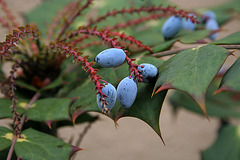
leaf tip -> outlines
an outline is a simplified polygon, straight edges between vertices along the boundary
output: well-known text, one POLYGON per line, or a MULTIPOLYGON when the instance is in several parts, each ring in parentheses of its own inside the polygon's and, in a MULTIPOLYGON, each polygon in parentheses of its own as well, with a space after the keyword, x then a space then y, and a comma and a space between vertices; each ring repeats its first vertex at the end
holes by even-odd
POLYGON ((84 111, 82 110, 78 110, 74 112, 73 111, 72 117, 72 121, 74 126, 76 120, 80 115, 84 113, 84 111))
POLYGON ((86 149, 82 149, 76 146, 71 145, 72 149, 70 153, 70 157, 69 155, 70 159, 76 152, 83 150, 84 150, 86 149))
POLYGON ((46 123, 50 130, 51 129, 52 129, 51 125, 53 121, 52 120, 48 120, 46 123))

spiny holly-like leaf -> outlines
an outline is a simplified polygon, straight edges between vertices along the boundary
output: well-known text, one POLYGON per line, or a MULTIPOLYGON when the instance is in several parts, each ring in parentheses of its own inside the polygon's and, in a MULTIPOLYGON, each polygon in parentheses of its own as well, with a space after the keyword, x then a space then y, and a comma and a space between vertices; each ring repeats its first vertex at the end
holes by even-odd
POLYGON ((233 65, 229 68, 225 74, 219 87, 219 88, 216 93, 222 91, 231 91, 240 92, 240 83, 239 85, 240 79, 240 69, 239 71, 240 65, 240 58, 238 58, 233 65))
POLYGON ((206 45, 201 47, 190 49, 179 53, 171 58, 165 62, 159 68, 159 77, 156 83, 153 93, 157 93, 165 89, 175 89, 183 91, 191 96, 195 100, 206 115, 207 115, 206 111, 205 102, 205 95, 208 88, 211 82, 226 59, 229 54, 229 51, 221 47, 217 46, 210 45, 206 45))
POLYGON ((27 118, 31 120, 38 121, 42 121, 46 122, 50 120, 53 121, 69 119, 69 114, 68 110, 71 100, 67 98, 46 98, 37 101, 30 107, 26 113, 27 118))
POLYGON ((13 133, 10 129, 4 127, 0 127, 0 152, 5 149, 11 146, 11 144, 13 133))
POLYGON ((18 139, 15 145, 15 151, 18 157, 21 157, 22 159, 33 160, 41 159, 52 160, 69 160, 73 154, 77 151, 81 150, 81 149, 70 145, 66 143, 59 139, 44 133, 31 129, 24 130, 21 134, 23 138, 18 138, 18 139))
MULTIPOLYGON (((152 127, 157 134, 162 138, 161 135, 159 125, 159 117, 162 106, 163 101, 165 97, 166 92, 164 91, 160 94, 155 97, 151 98, 151 94, 155 83, 151 84, 138 83, 138 94, 136 100, 133 105, 130 109, 126 110, 117 102, 108 116, 116 122, 119 118, 128 116, 129 117, 134 117, 138 118, 142 120, 152 127)), ((93 83, 88 80, 69 94, 70 97, 74 97, 79 96, 79 97, 71 107, 71 111, 73 122, 80 115, 85 112, 92 111, 97 112, 101 112, 97 105, 96 100, 96 94, 93 89, 94 87, 93 83)), ((101 68, 99 74, 104 75, 104 79, 116 86, 117 86, 117 82, 129 75, 128 69, 128 65, 125 64, 120 67, 116 69, 110 68, 106 69, 101 68), (115 80, 112 82, 110 81, 115 80)), ((152 57, 145 57, 140 60, 136 62, 139 64, 144 63, 150 63, 156 66, 156 67, 160 66, 163 62, 162 60, 152 57)))
MULTIPOLYGON (((232 117, 236 118, 240 118, 240 101, 237 99, 235 94, 228 92, 220 93, 216 95, 213 95, 214 91, 216 91, 217 88, 220 82, 220 79, 214 80, 207 92, 206 97, 207 114, 210 116, 221 118, 228 118, 232 117)), ((194 100, 184 93, 179 91, 175 91, 172 95, 171 94, 170 101, 175 111, 177 111, 179 107, 184 107, 184 108, 199 114, 203 115, 203 113, 194 100)))
POLYGON ((230 125, 229 126, 225 126, 221 128, 220 132, 217 139, 212 146, 202 152, 202 160, 211 160, 215 159, 220 160, 239 160, 240 158, 240 126, 236 126, 230 125))
POLYGON ((234 45, 240 44, 240 37, 239 39, 240 35, 240 32, 235 32, 237 33, 234 33, 222 39, 212 42, 211 44, 221 44, 232 45, 236 44, 234 45))
POLYGON ((163 141, 163 139, 161 135, 159 124, 159 119, 163 101, 164 101, 167 91, 163 91, 161 92, 157 95, 152 98, 151 97, 152 91, 154 87, 154 84, 147 84, 142 83, 138 84, 138 92, 137 97, 133 105, 128 109, 124 109, 120 104, 116 105, 112 112, 111 116, 115 119, 116 123, 120 118, 125 117, 135 117, 140 119, 147 123, 147 124, 153 128, 153 129, 160 137, 163 141))
POLYGON ((188 32, 184 32, 183 36, 180 39, 181 42, 187 44, 196 43, 200 40, 202 40, 207 37, 210 33, 210 31, 208 30, 197 30, 199 31, 188 32))
MULTIPOLYGON (((6 98, 0 98, 0 119, 3 118, 12 118, 13 116, 14 115, 10 112, 12 112, 12 108, 9 107, 12 105, 12 101, 6 98)), ((24 108, 27 103, 27 102, 28 101, 19 99, 17 103, 17 105, 19 108, 18 107, 17 112, 21 115, 24 111, 25 109, 24 108)))

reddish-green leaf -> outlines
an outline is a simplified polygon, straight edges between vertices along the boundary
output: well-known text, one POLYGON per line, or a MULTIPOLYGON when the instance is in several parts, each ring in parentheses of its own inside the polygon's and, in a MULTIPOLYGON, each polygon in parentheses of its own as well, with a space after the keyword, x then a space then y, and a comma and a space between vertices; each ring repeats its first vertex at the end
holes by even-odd
POLYGON ((212 146, 202 152, 202 160, 239 160, 240 158, 240 126, 234 126, 230 125, 222 128, 221 129, 217 139, 212 146))
POLYGON ((221 47, 212 45, 208 45, 200 47, 191 49, 183 51, 174 56, 165 62, 159 68, 159 77, 156 83, 153 93, 157 93, 165 89, 175 89, 183 91, 191 96, 195 100, 206 115, 207 115, 206 111, 205 102, 205 95, 208 88, 211 82, 215 76, 226 59, 229 53, 229 51, 221 47))
POLYGON ((13 137, 13 132, 9 129, 4 127, 0 127, 0 152, 5 149, 11 146, 11 142, 13 137))
POLYGON ((21 134, 23 138, 18 138, 18 139, 15 145, 15 151, 18 157, 20 157, 25 160, 38 160, 42 159, 51 160, 69 160, 73 154, 77 151, 81 150, 81 149, 70 145, 66 143, 59 139, 44 133, 31 129, 24 130, 21 134))
POLYGON ((222 39, 212 42, 211 44, 218 44, 233 45, 239 45, 240 43, 240 37, 239 39, 240 35, 240 32, 235 32, 237 33, 234 33, 222 39))
POLYGON ((240 92, 240 69, 239 71, 240 65, 240 58, 238 58, 235 62, 227 71, 224 76, 217 92, 224 91, 231 91, 240 92))
POLYGON ((71 100, 66 98, 47 98, 36 101, 31 107, 30 107, 26 113, 27 118, 31 120, 38 121, 45 121, 45 122, 50 120, 54 121, 61 120, 69 119, 69 114, 68 110, 71 100))

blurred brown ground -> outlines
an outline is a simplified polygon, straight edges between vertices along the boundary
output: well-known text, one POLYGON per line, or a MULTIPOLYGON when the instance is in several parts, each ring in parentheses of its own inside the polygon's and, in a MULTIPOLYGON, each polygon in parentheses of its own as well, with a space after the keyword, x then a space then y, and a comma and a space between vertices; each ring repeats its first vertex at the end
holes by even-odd
MULTIPOLYGON (((74 159, 97 160, 161 160, 200 160, 200 152, 212 144, 215 139, 218 126, 218 120, 212 117, 209 122, 206 118, 182 109, 178 113, 175 117, 172 112, 167 100, 165 100, 160 119, 161 131, 166 144, 165 147, 162 142, 155 132, 145 123, 135 118, 124 118, 118 121, 119 127, 116 129, 112 120, 101 115, 101 120, 93 124, 91 128, 86 135, 83 140, 80 147, 87 150, 78 152, 74 159)), ((10 8, 19 21, 24 24, 23 18, 20 16, 24 13, 30 10, 38 4, 40 4, 40 0, 6 0, 10 8)), ((184 9, 191 9, 201 7, 213 6, 228 1, 228 0, 201 0, 196 1, 192 0, 170 0, 184 9)), ((64 141, 68 141, 71 135, 75 135, 73 140, 77 140, 78 137, 82 132, 86 124, 81 125, 77 125, 73 128, 67 127, 59 129, 59 135, 64 141)), ((225 30, 220 33, 218 38, 222 38, 229 34, 240 30, 240 18, 234 18, 221 28, 225 30)), ((0 39, 1 41, 5 39, 5 32, 6 30, 0 27, 0 39)), ((0 121, 1 126, 6 124, 6 121, 0 121)), ((181 44, 176 44, 176 47, 181 47, 181 44)))

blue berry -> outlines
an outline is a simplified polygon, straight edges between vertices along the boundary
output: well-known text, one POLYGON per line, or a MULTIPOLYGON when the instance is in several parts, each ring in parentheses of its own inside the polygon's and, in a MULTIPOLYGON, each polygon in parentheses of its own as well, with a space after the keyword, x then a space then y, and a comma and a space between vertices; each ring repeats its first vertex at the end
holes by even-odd
POLYGON ((132 78, 127 77, 123 79, 119 84, 117 88, 117 94, 118 100, 123 107, 126 108, 130 108, 134 102, 136 98, 137 94, 137 85, 136 81, 132 78))
POLYGON ((101 97, 101 95, 99 94, 97 94, 97 102, 99 109, 105 113, 110 111, 113 107, 115 104, 117 96, 117 92, 115 87, 111 84, 109 83, 102 88, 102 92, 107 96, 109 97, 101 97), (104 103, 107 102, 108 104, 104 103))
POLYGON ((107 49, 101 52, 96 56, 95 61, 100 65, 103 67, 107 67, 107 68, 119 66, 121 64, 125 61, 126 56, 125 52, 121 49, 115 48, 109 48, 111 49, 107 49))
POLYGON ((209 11, 204 12, 203 16, 208 18, 209 19, 216 19, 216 15, 213 11, 207 10, 209 11))
POLYGON ((175 36, 179 31, 181 29, 182 23, 182 18, 178 16, 171 16, 164 24, 162 28, 162 33, 166 41, 167 40, 168 40, 175 36))
MULTIPOLYGON (((219 26, 216 20, 214 19, 208 19, 205 25, 205 28, 208 30, 215 31, 213 30, 218 30, 219 28, 219 26)), ((218 33, 213 33, 215 34, 211 34, 209 37, 211 40, 215 40, 218 35, 218 33)))
POLYGON ((142 63, 144 64, 140 64, 138 68, 138 70, 142 71, 141 74, 143 76, 142 78, 143 82, 148 83, 156 80, 158 74, 158 70, 154 65, 146 63, 142 63))
POLYGON ((204 24, 210 19, 216 19, 216 15, 213 11, 209 10, 205 12, 204 11, 202 18, 202 23, 204 24))
MULTIPOLYGON (((195 30, 196 26, 196 23, 194 23, 189 19, 185 20, 187 19, 183 19, 182 26, 184 30, 187 30, 191 31, 195 30)), ((196 17, 196 15, 192 13, 190 13, 187 15, 196 17)))

